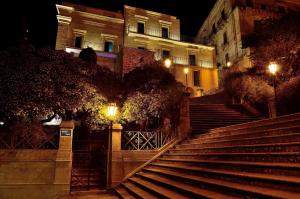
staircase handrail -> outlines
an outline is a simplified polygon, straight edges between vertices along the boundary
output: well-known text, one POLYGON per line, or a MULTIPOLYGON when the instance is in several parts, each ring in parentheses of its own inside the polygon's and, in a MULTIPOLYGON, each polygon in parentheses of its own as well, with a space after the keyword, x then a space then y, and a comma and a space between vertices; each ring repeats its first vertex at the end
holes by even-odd
MULTIPOLYGON (((155 155, 150 159, 146 162, 141 165, 133 170, 129 173, 122 179, 120 183, 117 184, 113 187, 112 188, 119 186, 122 183, 131 177, 135 174, 140 171, 146 166, 150 164, 152 162, 158 158, 164 153, 171 148, 177 144, 183 141, 187 136, 183 136, 185 137, 175 137, 162 147, 161 147, 156 155, 155 155)), ((187 133, 186 135, 188 135, 187 133)))

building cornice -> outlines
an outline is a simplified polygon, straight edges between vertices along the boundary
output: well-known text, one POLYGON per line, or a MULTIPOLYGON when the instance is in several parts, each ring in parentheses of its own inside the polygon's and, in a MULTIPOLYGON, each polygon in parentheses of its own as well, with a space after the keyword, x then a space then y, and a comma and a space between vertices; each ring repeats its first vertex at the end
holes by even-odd
POLYGON ((128 35, 129 36, 133 37, 146 38, 150 40, 160 41, 161 42, 165 42, 170 44, 181 45, 179 46, 195 47, 203 49, 212 50, 216 49, 215 48, 211 46, 207 46, 199 44, 191 43, 175 40, 167 39, 159 37, 157 37, 149 35, 141 34, 133 32, 129 32, 128 35))
POLYGON ((70 23, 72 20, 72 18, 70 17, 59 15, 57 15, 57 19, 59 24, 70 24, 70 23))
POLYGON ((122 24, 124 23, 124 19, 115 18, 102 15, 100 15, 89 13, 84 12, 80 11, 76 11, 76 14, 77 12, 79 16, 90 18, 106 21, 114 23, 122 24))
POLYGON ((62 12, 60 11, 64 11, 62 10, 69 12, 67 13, 71 13, 75 10, 73 9, 75 8, 67 6, 63 5, 56 4, 56 7, 58 15, 62 12))

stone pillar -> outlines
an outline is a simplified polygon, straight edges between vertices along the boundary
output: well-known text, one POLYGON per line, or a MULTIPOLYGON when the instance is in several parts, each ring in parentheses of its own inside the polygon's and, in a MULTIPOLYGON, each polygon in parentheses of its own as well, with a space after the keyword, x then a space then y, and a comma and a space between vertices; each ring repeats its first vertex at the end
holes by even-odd
POLYGON ((71 174, 72 164, 72 148, 73 132, 75 125, 74 126, 74 121, 63 121, 60 126, 60 133, 59 146, 56 159, 56 164, 54 180, 55 188, 55 192, 60 195, 68 195, 70 191, 71 174))
POLYGON ((67 16, 57 15, 58 25, 57 29, 56 44, 55 49, 58 50, 65 50, 65 49, 68 44, 69 40, 68 36, 69 34, 69 29, 70 23, 72 19, 72 18, 67 16))
POLYGON ((179 127, 178 138, 182 138, 186 137, 189 132, 191 132, 190 120, 189 109, 189 99, 190 93, 185 93, 182 101, 180 107, 180 116, 179 127))
POLYGON ((276 102, 274 98, 270 99, 269 99, 268 103, 269 115, 270 118, 275 118, 277 117, 276 102))
POLYGON ((121 124, 113 124, 112 129, 112 154, 111 173, 111 186, 113 186, 119 183, 123 179, 124 175, 124 169, 122 153, 121 148, 121 134, 122 128, 123 128, 121 124))

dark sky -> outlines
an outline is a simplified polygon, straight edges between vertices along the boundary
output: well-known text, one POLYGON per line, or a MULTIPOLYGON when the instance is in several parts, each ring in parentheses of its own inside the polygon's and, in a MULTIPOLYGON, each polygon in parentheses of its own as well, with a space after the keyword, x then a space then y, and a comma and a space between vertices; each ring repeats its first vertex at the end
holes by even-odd
MULTIPOLYGON (((54 48, 56 36, 56 28, 57 24, 56 19, 56 11, 55 4, 63 2, 60 0, 35 0, 24 1, 22 6, 19 1, 11 0, 9 5, 4 8, 12 13, 1 12, 1 16, 2 26, 6 28, 7 31, 1 32, 4 33, 4 39, 1 45, 1 49, 17 44, 24 34, 25 30, 28 29, 30 41, 37 46, 50 46, 54 48)), ((207 16, 215 1, 216 0, 183 0, 179 1, 173 0, 67 0, 70 2, 113 11, 123 10, 123 5, 125 4, 150 10, 177 16, 181 21, 181 33, 190 36, 195 36, 203 21, 207 16)))

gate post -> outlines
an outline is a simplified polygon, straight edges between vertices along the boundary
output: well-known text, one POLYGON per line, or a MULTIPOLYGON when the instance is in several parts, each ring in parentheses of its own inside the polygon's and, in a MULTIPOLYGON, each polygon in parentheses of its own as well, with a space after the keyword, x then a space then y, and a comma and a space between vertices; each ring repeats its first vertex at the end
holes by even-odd
POLYGON ((112 159, 111 166, 111 187, 117 184, 122 180, 124 175, 123 170, 123 161, 121 147, 121 132, 123 128, 121 124, 113 124, 112 127, 112 156, 111 161, 112 159))
POLYGON ((70 191, 71 174, 72 164, 72 148, 73 132, 75 125, 74 126, 74 121, 62 121, 60 128, 59 148, 58 148, 56 160, 56 166, 55 171, 54 182, 56 189, 56 193, 61 193, 65 195, 68 195, 70 191))

